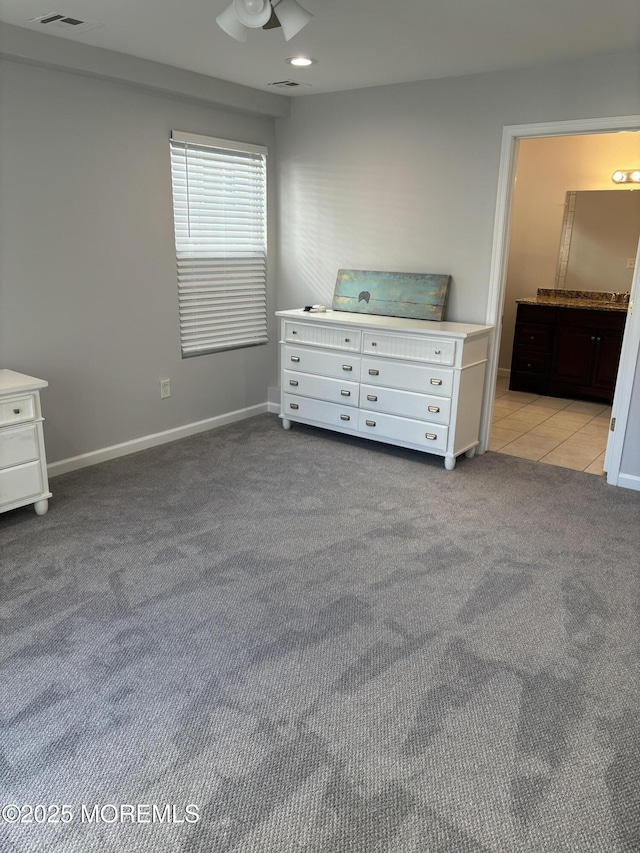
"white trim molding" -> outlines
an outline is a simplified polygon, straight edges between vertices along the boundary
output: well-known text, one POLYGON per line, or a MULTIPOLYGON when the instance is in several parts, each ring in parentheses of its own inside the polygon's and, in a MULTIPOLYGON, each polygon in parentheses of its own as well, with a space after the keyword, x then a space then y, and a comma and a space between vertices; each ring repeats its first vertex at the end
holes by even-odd
POLYGON ((196 434, 249 418, 272 410, 269 404, 263 403, 160 432, 148 435, 49 464, 47 467, 49 478, 87 467, 177 440, 196 434))
POLYGON ((640 476, 628 474, 620 474, 617 479, 616 485, 625 488, 633 490, 640 491, 640 476))

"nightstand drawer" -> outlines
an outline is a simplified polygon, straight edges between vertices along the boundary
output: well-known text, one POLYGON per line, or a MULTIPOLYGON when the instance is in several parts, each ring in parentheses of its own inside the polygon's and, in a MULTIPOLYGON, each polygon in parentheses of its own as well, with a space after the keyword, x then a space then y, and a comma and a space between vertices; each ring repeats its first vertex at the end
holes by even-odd
POLYGON ((286 370, 282 373, 284 377, 284 391, 290 394, 312 397, 349 406, 358 407, 359 383, 298 372, 286 370))
POLYGON ((455 341, 433 339, 416 336, 364 333, 362 351, 369 354, 447 365, 453 365, 455 358, 455 341))
POLYGON ((418 446, 427 450, 445 452, 447 446, 448 426, 430 423, 369 411, 360 410, 359 431, 367 437, 379 437, 386 440, 399 441, 418 446))
POLYGON ((35 419, 35 409, 33 396, 29 395, 28 396, 18 397, 0 402, 0 426, 15 424, 35 419))
POLYGON ((0 470, 0 507, 5 504, 12 503, 41 495, 45 490, 41 472, 41 466, 39 461, 34 461, 26 464, 0 470))
POLYGON ((336 353, 319 350, 309 347, 295 347, 286 345, 283 349, 282 356, 282 368, 287 370, 315 374, 332 378, 342 378, 353 381, 358 382, 360 377, 360 371, 361 357, 348 353, 336 353))
POLYGON ((33 423, 17 427, 10 427, 3 430, 0 445, 0 469, 39 459, 39 449, 37 431, 37 425, 33 423))
POLYGON ((377 359, 362 357, 362 381, 374 385, 382 385, 403 390, 414 391, 437 396, 452 396, 454 369, 432 367, 428 365, 406 363, 389 359, 377 359))
POLYGON ((449 424, 451 408, 451 400, 448 398, 433 396, 398 390, 390 388, 361 384, 360 389, 360 408, 367 409, 442 424, 449 424))

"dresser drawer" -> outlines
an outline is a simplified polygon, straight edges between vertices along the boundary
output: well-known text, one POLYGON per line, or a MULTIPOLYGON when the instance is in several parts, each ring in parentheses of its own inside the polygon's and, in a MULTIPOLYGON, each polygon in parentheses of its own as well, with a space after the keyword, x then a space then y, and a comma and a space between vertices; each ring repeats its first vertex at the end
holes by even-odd
POLYGON ((284 341, 294 343, 303 343, 355 352, 359 352, 361 343, 361 330, 329 326, 322 324, 310 324, 299 322, 285 321, 284 326, 284 341))
POLYGON ((433 422, 440 424, 449 424, 451 410, 451 402, 449 398, 427 395, 371 385, 361 384, 360 389, 360 408, 433 422))
POLYGON ((39 460, 0 470, 0 506, 16 502, 40 495, 45 491, 39 460))
POLYGON ((39 451, 37 431, 37 425, 33 423, 22 426, 4 428, 0 434, 0 469, 39 459, 39 451))
POLYGON ((330 402, 334 402, 354 407, 358 407, 359 389, 359 383, 298 372, 284 370, 284 389, 287 393, 309 397, 313 397, 330 402))
POLYGON ((445 452, 447 447, 448 427, 443 425, 419 421, 372 411, 359 410, 359 431, 366 437, 376 437, 386 440, 398 441, 418 446, 424 450, 445 452))
POLYGON ((337 404, 289 394, 283 394, 283 401, 284 405, 282 413, 283 418, 299 419, 316 423, 330 427, 337 427, 341 429, 356 432, 358 427, 358 410, 347 405, 343 406, 337 404))
POLYGON ((406 363, 388 359, 376 359, 363 357, 361 376, 363 382, 373 385, 382 385, 403 390, 416 391, 427 394, 450 397, 452 393, 454 373, 453 369, 433 367, 426 365, 406 363))
POLYGON ((18 397, 0 402, 0 426, 28 421, 35 418, 34 396, 28 395, 22 397, 18 397))
POLYGON ((361 357, 346 353, 339 353, 327 352, 309 347, 296 347, 285 345, 283 349, 282 369, 338 378, 343 378, 358 382, 360 377, 360 371, 361 357))
POLYGON ((455 360, 455 341, 400 335, 364 333, 362 349, 363 353, 446 365, 453 365, 455 360))

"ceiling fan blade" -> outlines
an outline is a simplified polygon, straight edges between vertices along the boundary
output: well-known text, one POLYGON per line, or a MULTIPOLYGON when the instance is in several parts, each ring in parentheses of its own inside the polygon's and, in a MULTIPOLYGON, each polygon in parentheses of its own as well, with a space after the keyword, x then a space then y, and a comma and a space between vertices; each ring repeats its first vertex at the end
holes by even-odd
POLYGON ((276 15, 272 7, 271 17, 268 22, 261 28, 266 30, 281 27, 281 24, 276 15))

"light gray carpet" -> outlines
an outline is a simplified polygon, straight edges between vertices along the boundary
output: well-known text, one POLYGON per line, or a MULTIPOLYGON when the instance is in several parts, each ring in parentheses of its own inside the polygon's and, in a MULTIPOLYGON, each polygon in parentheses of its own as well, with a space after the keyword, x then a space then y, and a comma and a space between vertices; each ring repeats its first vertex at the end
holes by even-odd
POLYGON ((602 478, 496 454, 461 461, 453 472, 444 471, 442 460, 295 425, 286 433, 275 416, 267 415, 54 479, 50 512, 40 519, 29 508, 0 516, 2 603, 2 803, 70 804, 70 823, 3 825, 2 853, 166 853, 294 853, 596 853, 637 853, 640 849, 640 494, 608 487, 602 478), (199 823, 120 823, 81 822, 81 805, 175 805, 178 820, 188 803, 199 806, 199 823))

